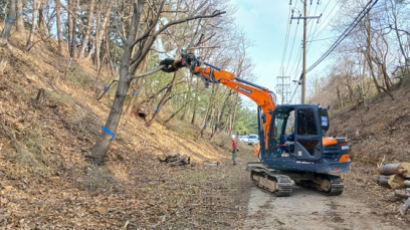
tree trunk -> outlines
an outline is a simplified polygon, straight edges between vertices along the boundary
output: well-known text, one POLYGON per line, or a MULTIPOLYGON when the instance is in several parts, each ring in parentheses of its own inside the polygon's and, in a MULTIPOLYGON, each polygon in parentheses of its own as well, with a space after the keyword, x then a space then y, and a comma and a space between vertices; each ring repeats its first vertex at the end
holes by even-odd
POLYGON ((188 89, 183 100, 183 104, 187 104, 188 105, 184 107, 184 110, 180 118, 180 120, 184 121, 189 109, 189 106, 190 96, 192 92, 192 83, 193 79, 192 76, 188 82, 188 89))
POLYGON ((24 23, 23 12, 23 1, 21 0, 17 0, 16 5, 17 9, 16 16, 16 29, 19 34, 23 36, 25 35, 24 23))
POLYGON ((87 25, 87 26, 85 29, 85 34, 80 50, 78 57, 81 58, 83 58, 85 51, 85 50, 88 45, 90 41, 91 28, 94 14, 94 10, 96 2, 95 0, 91 0, 89 8, 87 20, 88 20, 87 25))
MULTIPOLYGON (((134 90, 133 92, 137 93, 137 95, 133 95, 126 109, 126 114, 130 114, 134 107, 137 101, 138 97, 142 95, 142 90, 143 90, 141 86, 142 84, 142 78, 139 78, 133 85, 134 90)), ((148 65, 150 57, 151 56, 149 52, 146 57, 143 61, 138 69, 138 72, 143 72, 147 70, 148 65)))
POLYGON ((96 47, 96 38, 99 32, 101 25, 101 12, 104 7, 103 5, 97 4, 95 9, 96 13, 95 22, 95 34, 92 42, 92 46, 90 50, 86 56, 86 59, 90 59, 93 53, 95 53, 96 47))
MULTIPOLYGON (((105 125, 106 130, 110 130, 111 132, 115 133, 119 124, 124 104, 127 94, 131 79, 131 75, 129 70, 131 58, 132 53, 133 49, 132 41, 135 39, 141 14, 142 14, 144 7, 145 2, 143 0, 139 0, 139 2, 134 4, 133 14, 127 41, 125 43, 124 52, 121 59, 120 70, 120 76, 117 89, 115 98, 112 106, 110 112, 109 116, 105 125)), ((115 139, 115 134, 113 135, 104 131, 102 132, 93 148, 92 152, 92 156, 94 163, 100 165, 104 164, 104 159, 107 153, 112 140, 115 139)))
MULTIPOLYGON (((123 54, 120 72, 120 77, 114 101, 112 106, 110 112, 109 116, 105 125, 105 127, 115 133, 119 124, 122 112, 128 89, 130 82, 129 77, 128 64, 130 60, 131 56, 131 52, 128 47, 126 47, 123 54)), ((103 163, 111 142, 116 137, 106 132, 103 132, 98 139, 92 150, 92 157, 95 163, 101 166, 103 163)))
POLYGON ((166 124, 170 121, 179 113, 185 108, 188 103, 183 104, 177 111, 176 111, 167 119, 164 121, 164 124, 166 124))
POLYGON ((400 212, 402 215, 406 215, 406 213, 410 206, 410 198, 408 198, 405 202, 400 208, 400 212))
POLYGON ((390 178, 390 176, 388 175, 379 175, 377 179, 377 183, 382 186, 384 186, 390 188, 390 184, 389 186, 388 182, 390 178))
POLYGON ((95 43, 95 57, 97 68, 98 69, 100 68, 101 62, 101 58, 100 56, 101 52, 101 48, 102 42, 105 32, 108 21, 110 17, 110 14, 113 3, 114 2, 110 1, 109 0, 108 5, 104 14, 104 18, 100 25, 99 26, 100 22, 99 18, 97 19, 98 21, 98 28, 96 32, 95 43))
POLYGON ((46 24, 46 23, 43 11, 43 7, 42 4, 39 8, 39 30, 43 38, 44 37, 48 37, 49 33, 48 28, 46 24))
POLYGON ((199 90, 199 82, 197 79, 196 85, 196 89, 195 89, 196 91, 195 96, 193 109, 193 113, 191 121, 192 126, 193 125, 195 124, 196 114, 197 107, 199 94, 198 92, 199 90))
POLYGON ((365 23, 366 29, 366 36, 367 34, 366 41, 366 58, 369 68, 370 74, 372 77, 374 83, 379 94, 380 92, 381 94, 381 87, 378 83, 377 79, 374 72, 374 67, 372 61, 371 46, 373 45, 371 44, 372 38, 372 32, 371 25, 370 14, 368 14, 367 13, 366 18, 367 23, 365 23))
POLYGON ((7 43, 8 37, 9 39, 11 29, 16 19, 16 0, 10 0, 9 11, 6 20, 6 24, 4 28, 3 29, 0 39, 2 43, 7 43))
MULTIPOLYGON (((408 52, 405 51, 401 38, 398 27, 397 20, 397 15, 396 11, 397 5, 394 5, 396 0, 391 0, 392 8, 391 10, 393 18, 393 22, 395 34, 397 38, 399 44, 400 50, 404 58, 405 63, 404 64, 404 71, 407 75, 409 72, 409 68, 406 62, 409 58, 408 56, 409 56, 408 52)), ((410 37, 409 34, 408 37, 410 37)))
POLYGON ((56 29, 58 45, 58 51, 61 56, 62 54, 62 44, 61 27, 61 17, 60 4, 61 4, 59 0, 55 0, 56 14, 56 29))
POLYGON ((42 3, 43 0, 33 0, 33 8, 32 21, 32 25, 27 43, 26 48, 27 52, 28 51, 32 48, 33 42, 33 41, 37 27, 38 17, 39 8, 41 7, 42 3))
POLYGON ((229 132, 229 134, 230 136, 235 128, 235 124, 236 118, 238 107, 239 101, 238 103, 239 95, 240 94, 236 93, 235 105, 234 106, 234 111, 231 122, 231 126, 229 132))
POLYGON ((399 169, 400 163, 388 163, 384 165, 383 165, 379 168, 378 169, 379 173, 385 175, 389 175, 398 174, 400 173, 399 169))
POLYGON ((69 11, 69 15, 71 15, 71 21, 70 36, 70 57, 73 58, 75 57, 76 49, 76 30, 75 32, 76 24, 76 20, 77 16, 76 14, 78 9, 79 1, 80 0, 71 0, 71 8, 69 8, 70 12, 69 11), (74 14, 72 15, 70 14, 74 14))
MULTIPOLYGON (((154 20, 148 25, 147 30, 143 33, 148 35, 136 39, 137 32, 142 28, 138 28, 141 23, 141 16, 144 10, 146 0, 137 0, 132 2, 131 18, 131 22, 127 27, 127 35, 122 34, 122 39, 124 44, 123 49, 124 49, 120 65, 120 76, 115 99, 105 126, 103 132, 98 139, 92 150, 92 157, 95 164, 103 164, 112 139, 115 137, 115 133, 120 121, 121 116, 128 89, 130 85, 131 80, 146 75, 135 76, 134 73, 152 47, 158 35, 172 25, 183 23, 187 21, 196 19, 201 16, 193 17, 189 17, 184 20, 175 20, 168 23, 158 30, 154 30, 158 24, 165 1, 161 1, 154 20)), ((161 66, 158 67, 146 74, 150 74, 159 70, 161 66)), ((202 17, 214 17, 220 14, 213 14, 209 16, 205 15, 202 17)), ((171 86, 175 84, 175 80, 174 80, 171 86)), ((169 87, 169 93, 172 88, 173 87, 169 87)), ((127 23, 128 19, 124 22, 127 23)))
POLYGON ((228 101, 230 96, 231 96, 233 91, 231 90, 229 90, 228 94, 225 99, 222 105, 222 107, 219 112, 219 113, 216 114, 215 129, 210 138, 211 140, 213 137, 217 132, 220 128, 221 126, 222 118, 224 114, 227 104, 228 101))
POLYGON ((73 5, 72 7, 73 1, 74 0, 67 0, 67 30, 68 28, 67 33, 68 31, 67 38, 67 48, 70 58, 71 56, 71 48, 72 38, 71 36, 73 32, 73 23, 72 17, 73 17, 72 13, 73 5))
POLYGON ((166 99, 168 98, 171 93, 172 90, 175 85, 177 77, 177 72, 174 72, 173 78, 168 87, 166 92, 162 98, 160 100, 157 106, 151 119, 146 122, 146 126, 150 126, 159 112, 161 108, 165 103, 166 99))

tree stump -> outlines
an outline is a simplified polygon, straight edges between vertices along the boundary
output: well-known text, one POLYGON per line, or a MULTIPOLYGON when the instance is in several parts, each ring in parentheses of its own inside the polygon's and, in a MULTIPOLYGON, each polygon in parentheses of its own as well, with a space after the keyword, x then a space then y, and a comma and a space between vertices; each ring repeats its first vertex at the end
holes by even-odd
POLYGON ((404 186, 404 179, 401 175, 395 174, 396 175, 391 175, 389 179, 388 178, 388 183, 392 189, 394 189, 403 188, 404 186))
POLYGON ((388 182, 390 178, 390 176, 388 175, 379 175, 377 179, 377 183, 382 186, 390 188, 390 186, 388 182))

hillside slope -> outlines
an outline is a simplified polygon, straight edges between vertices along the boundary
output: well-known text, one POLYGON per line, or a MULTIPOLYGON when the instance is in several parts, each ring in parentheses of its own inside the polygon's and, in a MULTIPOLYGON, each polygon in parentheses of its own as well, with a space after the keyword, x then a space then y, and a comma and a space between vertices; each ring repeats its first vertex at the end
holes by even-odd
POLYGON ((95 229, 127 227, 131 229, 157 228, 161 226, 207 226, 208 222, 207 216, 213 216, 212 226, 234 226, 238 223, 228 221, 237 218, 240 212, 228 211, 241 205, 235 198, 227 198, 224 194, 239 191, 239 174, 231 175, 226 170, 218 171, 205 167, 204 162, 229 161, 230 153, 204 140, 196 141, 192 138, 172 131, 155 122, 149 129, 139 117, 123 116, 117 134, 117 139, 113 142, 104 167, 94 167, 87 158, 108 114, 112 100, 108 96, 99 102, 94 97, 103 87, 102 81, 108 81, 109 75, 97 76, 96 71, 88 61, 75 62, 56 54, 56 47, 46 45, 39 43, 28 53, 24 51, 24 45, 21 39, 14 39, 7 47, 0 47, 0 201, 0 225, 8 228, 73 229, 95 229), (157 155, 177 152, 191 156, 192 161, 197 164, 194 168, 173 168, 158 161, 157 155), (215 207, 232 213, 231 219, 225 218, 214 211, 215 207), (208 201, 213 206, 200 206, 204 200, 208 201))
POLYGON ((372 212, 380 215, 381 220, 393 223, 401 223, 408 226, 410 222, 409 215, 403 216, 399 214, 399 208, 403 203, 401 200, 396 198, 392 190, 381 186, 376 183, 378 173, 377 168, 377 164, 391 162, 410 161, 410 86, 409 84, 393 92, 395 100, 392 100, 389 96, 381 95, 368 101, 366 105, 360 104, 331 115, 331 127, 328 133, 331 135, 348 137, 352 159, 351 171, 344 176, 345 184, 356 192, 357 197, 363 196, 362 199, 372 208, 372 212))
POLYGON ((410 161, 410 83, 402 88, 393 92, 394 100, 387 96, 379 96, 368 102, 367 105, 360 104, 331 116, 331 124, 330 135, 347 136, 351 145, 351 151, 353 158, 361 161, 374 163, 381 161, 384 157, 386 161, 410 161))

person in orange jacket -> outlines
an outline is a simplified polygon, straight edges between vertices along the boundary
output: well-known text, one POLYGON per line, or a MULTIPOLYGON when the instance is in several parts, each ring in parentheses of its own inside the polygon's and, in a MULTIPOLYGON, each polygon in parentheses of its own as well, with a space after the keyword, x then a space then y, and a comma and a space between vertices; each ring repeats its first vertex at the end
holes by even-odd
POLYGON ((260 151, 260 144, 258 143, 256 144, 255 145, 255 149, 253 153, 254 156, 258 156, 258 155, 260 151))
POLYGON ((237 139, 236 141, 235 135, 232 135, 232 155, 233 165, 236 165, 236 161, 237 151, 239 151, 238 144, 237 139))

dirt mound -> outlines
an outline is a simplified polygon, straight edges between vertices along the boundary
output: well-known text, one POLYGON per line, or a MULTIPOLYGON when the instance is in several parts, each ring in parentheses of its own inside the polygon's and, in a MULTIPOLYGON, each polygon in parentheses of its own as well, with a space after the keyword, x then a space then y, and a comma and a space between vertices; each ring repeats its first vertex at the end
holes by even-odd
POLYGON ((380 162, 384 157, 386 161, 410 161, 410 84, 400 89, 393 92, 394 100, 387 96, 380 96, 369 101, 367 105, 360 104, 339 113, 331 116, 331 128, 329 132, 330 135, 345 136, 349 138, 349 142, 351 146, 351 152, 353 159, 373 163, 380 162))

